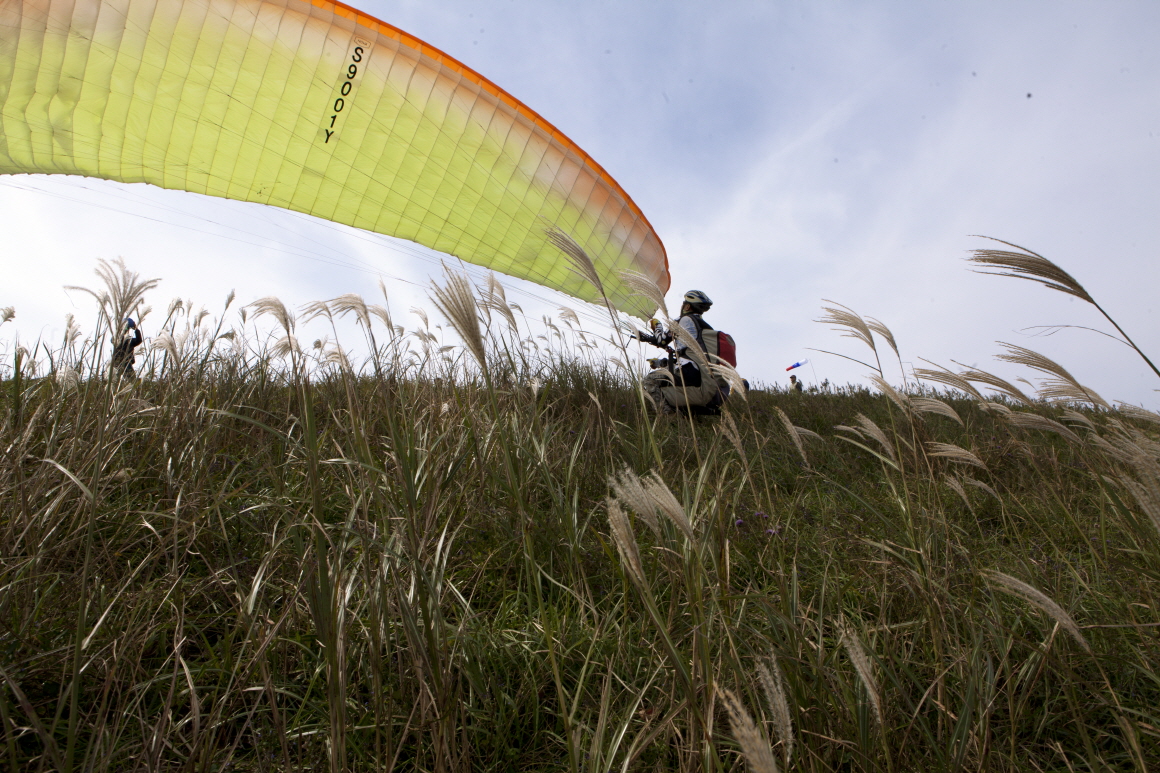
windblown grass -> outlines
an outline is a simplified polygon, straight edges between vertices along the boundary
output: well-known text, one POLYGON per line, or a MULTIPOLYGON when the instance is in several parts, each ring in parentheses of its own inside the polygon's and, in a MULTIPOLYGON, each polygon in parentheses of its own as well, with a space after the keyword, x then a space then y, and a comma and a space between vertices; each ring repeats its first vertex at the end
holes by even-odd
MULTIPOLYGON (((175 303, 132 384, 109 382, 100 364, 109 341, 70 333, 60 347, 9 358, 0 449, 0 759, 10 770, 325 770, 339 771, 906 770, 1148 769, 1160 761, 1160 416, 1100 404, 1061 367, 1011 352, 1069 390, 1065 404, 1010 391, 985 372, 920 371, 927 384, 793 393, 756 389, 719 419, 653 421, 626 371, 601 361, 593 338, 565 315, 540 338, 520 324, 497 282, 483 291, 452 280, 432 291, 436 304, 468 341, 469 353, 445 346, 427 326, 404 332, 387 309, 348 295, 306 309, 306 317, 356 315, 369 356, 355 363, 334 339, 303 346, 295 313, 273 298, 239 310, 238 325, 175 303), (256 335, 255 318, 277 325, 269 339, 256 335)), ((876 335, 898 350, 885 325, 834 304, 825 318, 874 348, 876 335)), ((120 273, 116 297, 140 300, 120 273)))

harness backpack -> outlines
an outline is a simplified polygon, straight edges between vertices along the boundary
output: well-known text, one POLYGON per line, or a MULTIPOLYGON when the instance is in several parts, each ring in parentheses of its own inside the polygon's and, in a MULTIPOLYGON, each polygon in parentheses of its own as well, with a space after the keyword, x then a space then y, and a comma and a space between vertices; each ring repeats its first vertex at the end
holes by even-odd
POLYGON ((730 334, 716 330, 701 318, 699 314, 689 315, 696 325, 698 333, 697 338, 703 350, 709 355, 708 359, 711 364, 727 363, 735 368, 737 363, 735 342, 730 334))
MULTIPOLYGON (((736 348, 734 340, 730 334, 716 330, 701 318, 699 314, 690 315, 698 331, 697 338, 699 343, 708 356, 709 364, 717 364, 726 363, 732 367, 736 368, 736 348)), ((714 379, 723 392, 722 401, 729 392, 728 381, 717 375, 714 379)))

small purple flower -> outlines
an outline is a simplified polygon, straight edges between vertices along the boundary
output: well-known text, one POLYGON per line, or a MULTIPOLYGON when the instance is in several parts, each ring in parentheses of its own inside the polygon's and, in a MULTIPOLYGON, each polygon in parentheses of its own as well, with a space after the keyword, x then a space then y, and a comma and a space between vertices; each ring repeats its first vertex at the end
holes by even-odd
POLYGON ((744 521, 740 518, 735 521, 735 526, 739 526, 743 525, 744 521))
POLYGON ((759 516, 764 519, 764 518, 768 518, 768 515, 762 511, 755 512, 755 516, 759 516))
POLYGON ((773 529, 767 529, 766 531, 765 529, 765 533, 769 535, 775 535, 776 531, 773 529))

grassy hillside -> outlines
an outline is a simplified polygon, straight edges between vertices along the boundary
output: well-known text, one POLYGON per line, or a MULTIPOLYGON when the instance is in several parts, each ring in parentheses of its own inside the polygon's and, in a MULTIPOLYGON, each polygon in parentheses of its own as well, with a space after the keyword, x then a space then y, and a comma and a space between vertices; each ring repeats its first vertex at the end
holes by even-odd
MULTIPOLYGON (((19 358, 5 383, 0 480, 0 760, 11 770, 369 771, 844 770, 1154 770, 1160 757, 1160 415, 1071 403, 1067 405, 969 395, 985 378, 930 374, 927 387, 829 390, 798 395, 768 389, 734 397, 723 417, 652 419, 639 392, 619 367, 529 346, 494 286, 468 309, 489 323, 464 349, 441 353, 421 337, 401 337, 385 311, 348 297, 309 311, 356 315, 376 356, 355 365, 330 342, 302 351, 291 314, 270 298, 252 307, 284 329, 268 346, 172 307, 137 383, 100 378, 101 339, 86 347, 76 335, 39 363, 39 378, 19 358)), ((104 299, 115 320, 140 286, 127 275, 104 299)), ((465 311, 453 282, 434 298, 450 319, 465 311)), ((587 352, 579 334, 565 332, 566 352, 587 352)))

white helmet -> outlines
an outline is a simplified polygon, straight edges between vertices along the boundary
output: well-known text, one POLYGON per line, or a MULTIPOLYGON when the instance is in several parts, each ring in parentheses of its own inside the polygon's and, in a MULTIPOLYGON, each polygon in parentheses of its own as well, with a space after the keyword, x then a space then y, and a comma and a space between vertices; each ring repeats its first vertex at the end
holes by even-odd
POLYGON ((713 302, 706 294, 698 290, 690 290, 683 296, 683 301, 695 307, 702 307, 702 310, 706 310, 712 306, 713 302))

